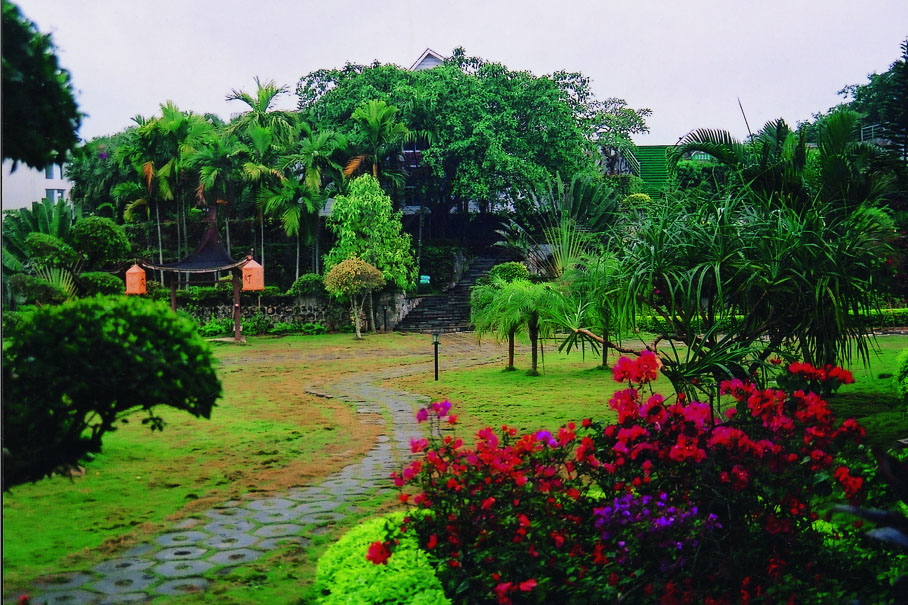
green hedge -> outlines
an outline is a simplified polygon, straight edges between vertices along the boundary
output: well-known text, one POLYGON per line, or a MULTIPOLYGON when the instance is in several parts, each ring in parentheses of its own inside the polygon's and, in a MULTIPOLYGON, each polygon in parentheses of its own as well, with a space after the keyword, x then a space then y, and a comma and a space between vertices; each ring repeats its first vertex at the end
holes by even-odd
MULTIPOLYGON (((868 324, 875 328, 903 327, 908 325, 908 308, 892 309, 872 310, 866 317, 868 324)), ((666 330, 666 323, 661 317, 649 316, 638 316, 636 328, 641 331, 655 333, 660 333, 666 330)), ((726 332, 731 329, 738 318, 719 321, 719 331, 726 332)), ((695 320, 692 327, 698 331, 702 329, 699 320, 695 320)))
POLYGON ((903 403, 908 404, 908 347, 898 355, 896 363, 896 375, 894 379, 896 391, 902 399, 903 403))
POLYGON ((124 280, 115 275, 105 272, 86 272, 78 276, 78 281, 81 292, 83 296, 93 296, 98 294, 109 295, 122 294, 125 289, 124 280))
POLYGON ((386 521, 398 527, 405 514, 399 512, 367 521, 349 531, 320 557, 317 567, 316 588, 319 593, 318 603, 334 605, 345 604, 352 605, 386 603, 403 603, 423 605, 441 605, 450 603, 425 554, 418 546, 413 535, 406 536, 395 546, 387 564, 375 564, 365 558, 371 542, 384 540, 386 521))

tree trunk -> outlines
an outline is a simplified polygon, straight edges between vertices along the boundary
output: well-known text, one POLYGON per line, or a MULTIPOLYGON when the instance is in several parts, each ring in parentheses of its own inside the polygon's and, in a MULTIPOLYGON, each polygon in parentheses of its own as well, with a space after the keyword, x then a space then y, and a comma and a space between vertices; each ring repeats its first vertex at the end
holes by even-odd
POLYGON ((538 372, 537 368, 538 364, 538 314, 533 313, 530 318, 528 324, 528 331, 531 344, 531 369, 528 375, 537 376, 538 372))
POLYGON ((229 224, 229 216, 225 215, 225 221, 226 241, 228 254, 232 259, 231 248, 231 244, 229 224))
POLYGON ((373 302, 373 293, 370 289, 368 297, 368 306, 369 310, 368 319, 368 328, 370 332, 374 333, 375 331, 374 311, 373 302))
POLYGON ((362 339, 361 329, 360 324, 360 309, 357 308, 356 299, 356 295, 351 295, 351 308, 353 317, 352 317, 355 329, 355 338, 358 340, 362 339))
POLYGON ((189 250, 190 245, 189 240, 188 219, 187 219, 189 208, 188 202, 184 202, 183 223, 183 227, 185 246, 185 256, 188 256, 189 250))
POLYGON ((300 275, 300 235, 299 230, 297 230, 296 247, 296 252, 295 275, 295 279, 298 279, 300 275))
POLYGON ((607 329, 603 329, 603 335, 602 358, 602 362, 601 367, 604 369, 608 368, 608 345, 607 347, 609 333, 607 329))
MULTIPOLYGON (((160 218, 159 208, 160 202, 155 203, 156 220, 157 230, 158 247, 159 255, 159 264, 163 264, 163 259, 162 238, 160 218)), ((159 271, 161 285, 164 285, 164 275, 163 271, 159 271)))
POLYGON ((510 370, 514 370, 515 343, 515 330, 509 330, 508 339, 508 365, 506 369, 510 370))
POLYGON ((261 262, 263 269, 265 266, 265 237, 264 230, 265 232, 264 223, 264 215, 262 212, 260 221, 261 239, 261 262))

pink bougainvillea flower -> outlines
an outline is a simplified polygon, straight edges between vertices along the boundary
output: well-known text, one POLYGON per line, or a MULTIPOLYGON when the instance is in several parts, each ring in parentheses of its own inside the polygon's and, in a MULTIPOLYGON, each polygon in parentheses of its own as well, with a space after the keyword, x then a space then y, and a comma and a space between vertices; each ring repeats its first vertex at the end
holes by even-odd
POLYGON ((529 592, 533 590, 537 585, 537 581, 531 578, 520 583, 519 588, 520 591, 529 592))
POLYGON ((370 544, 368 551, 365 558, 375 564, 386 564, 391 554, 387 548, 385 543, 377 541, 370 544))
POLYGON ((418 422, 420 423, 426 421, 428 418, 428 410, 425 408, 420 408, 417 413, 416 416, 418 422))

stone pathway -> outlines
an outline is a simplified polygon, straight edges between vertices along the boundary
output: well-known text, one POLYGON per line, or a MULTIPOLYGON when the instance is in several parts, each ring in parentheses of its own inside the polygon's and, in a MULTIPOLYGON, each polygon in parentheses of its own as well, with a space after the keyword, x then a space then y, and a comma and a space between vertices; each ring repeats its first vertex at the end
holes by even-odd
MULTIPOLYGON (((330 526, 356 513, 358 503, 394 489, 388 477, 391 472, 400 469, 410 455, 410 439, 424 436, 424 429, 415 422, 415 411, 429 402, 428 398, 382 387, 381 383, 388 379, 433 371, 430 360, 373 372, 349 376, 326 387, 326 391, 313 394, 344 400, 355 405, 358 413, 376 415, 385 426, 383 433, 364 458, 329 476, 316 485, 295 488, 278 496, 227 501, 195 518, 185 519, 153 540, 120 553, 119 557, 102 562, 87 570, 56 575, 54 583, 37 583, 33 604, 106 604, 149 601, 159 595, 174 595, 205 590, 210 583, 203 574, 216 567, 228 571, 233 567, 257 560, 268 552, 290 544, 308 545, 312 535, 328 532, 330 526)), ((446 337, 445 366, 449 368, 500 362, 496 355, 478 354, 473 335, 459 334, 446 337)))

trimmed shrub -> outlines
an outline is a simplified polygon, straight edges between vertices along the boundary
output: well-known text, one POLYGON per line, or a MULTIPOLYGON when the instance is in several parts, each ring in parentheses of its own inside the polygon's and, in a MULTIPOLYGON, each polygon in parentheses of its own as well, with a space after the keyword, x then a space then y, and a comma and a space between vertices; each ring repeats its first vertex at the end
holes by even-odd
POLYGON ((322 276, 314 273, 306 273, 297 278, 287 291, 287 294, 293 296, 309 296, 321 298, 327 298, 328 294, 325 288, 322 276))
POLYGON ((71 235, 74 247, 85 255, 89 266, 94 267, 101 266, 122 260, 129 254, 130 246, 123 228, 110 219, 103 217, 92 216, 78 219, 72 228, 71 235))
POLYGON ((68 266, 78 262, 79 254, 68 244, 55 236, 39 232, 32 232, 26 238, 29 258, 32 263, 41 266, 68 266))
POLYGON ((47 280, 24 274, 17 274, 8 278, 9 285, 11 292, 22 297, 27 304, 56 305, 66 301, 70 296, 66 289, 57 284, 52 283, 47 280))
POLYGON ((450 603, 425 554, 417 545, 415 535, 404 536, 394 548, 394 556, 384 564, 375 564, 367 558, 372 544, 385 538, 387 522, 398 526, 403 520, 403 512, 369 520, 350 530, 320 557, 317 568, 316 587, 321 595, 317 602, 325 604, 340 604, 403 603, 427 605, 440 605, 450 603))
POLYGON ((117 276, 106 272, 86 272, 78 276, 79 286, 83 295, 84 296, 124 294, 125 286, 124 281, 117 276))
POLYGON ((211 354, 192 321, 174 314, 165 306, 141 299, 119 296, 79 299, 54 307, 38 308, 11 336, 3 351, 3 365, 4 487, 42 478, 60 468, 75 465, 91 453, 100 452, 104 433, 116 429, 115 422, 140 408, 149 415, 141 421, 153 430, 162 430, 165 421, 153 412, 156 405, 167 405, 208 419, 222 387, 215 373, 211 354))
POLYGON ((497 278, 509 283, 520 279, 529 280, 529 272, 526 266, 522 263, 513 261, 498 264, 492 267, 488 274, 491 281, 497 278))
POLYGON ((908 347, 898 355, 896 363, 896 374, 894 378, 896 391, 902 399, 903 403, 908 404, 908 347))

